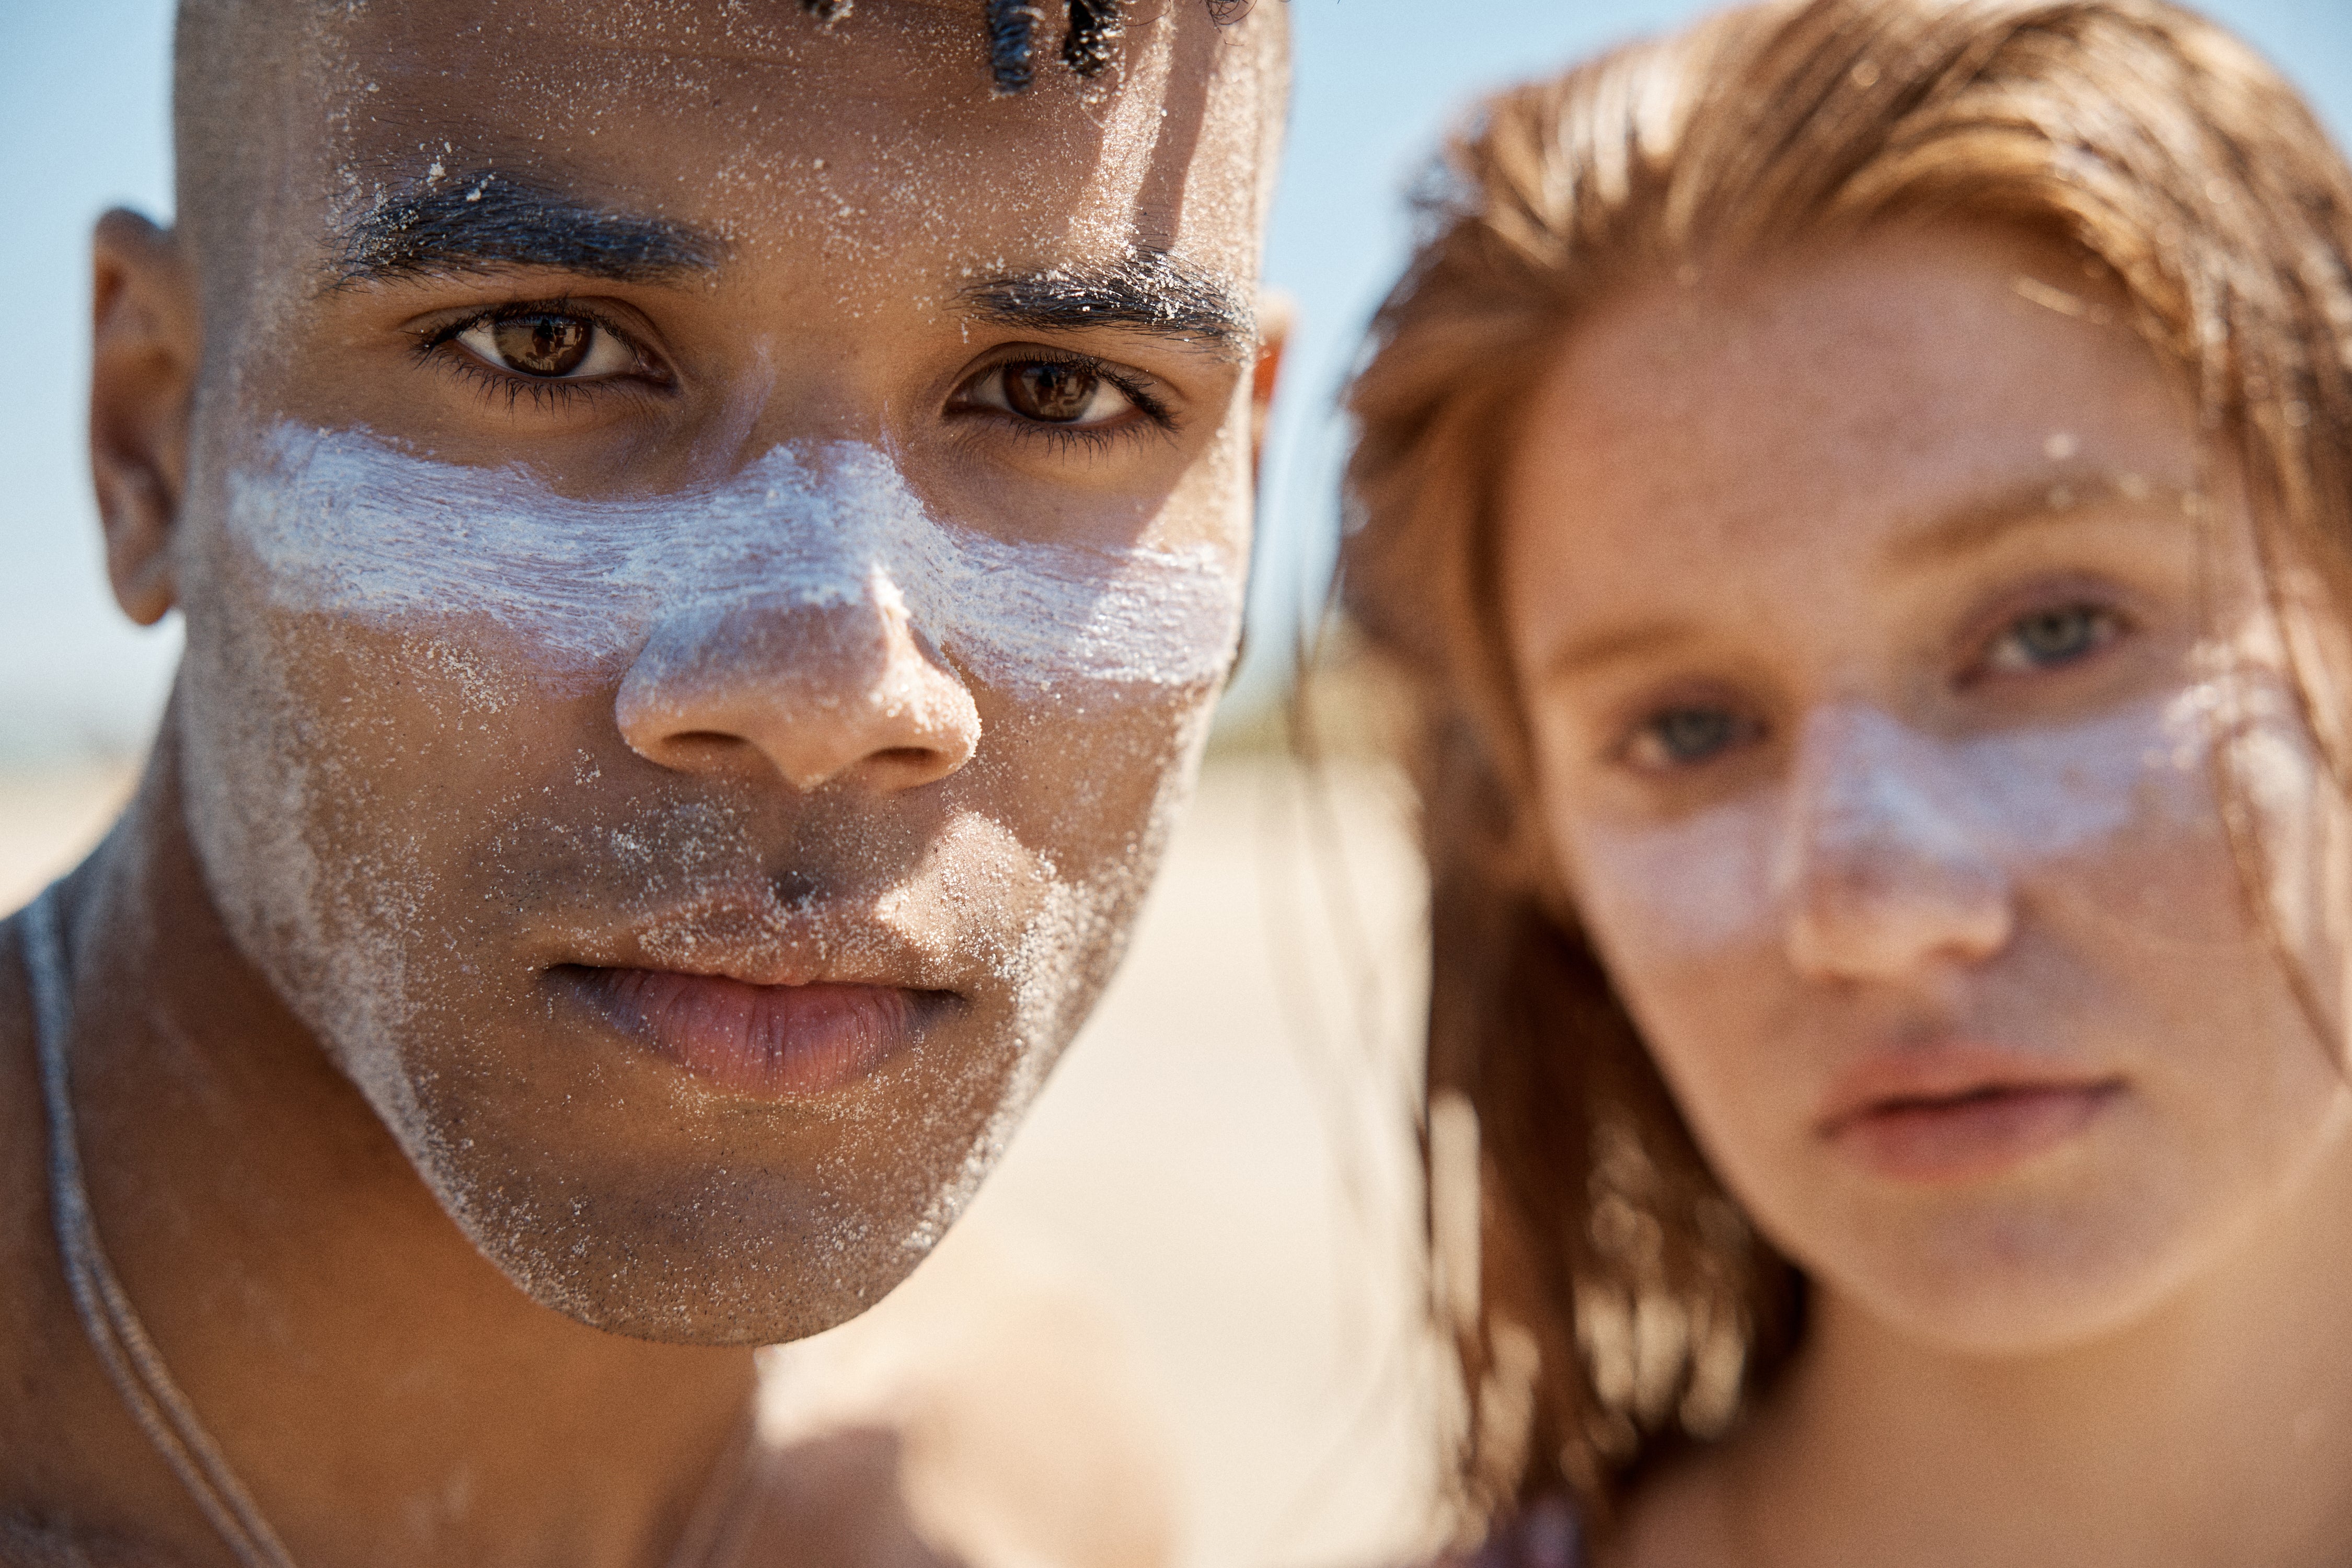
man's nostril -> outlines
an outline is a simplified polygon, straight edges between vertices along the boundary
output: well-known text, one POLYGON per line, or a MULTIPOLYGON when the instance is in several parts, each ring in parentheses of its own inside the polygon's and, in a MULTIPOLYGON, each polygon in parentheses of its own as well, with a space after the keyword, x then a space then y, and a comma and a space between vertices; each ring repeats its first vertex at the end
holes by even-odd
POLYGON ((679 731, 654 738, 650 742, 651 752, 640 747, 641 753, 666 766, 687 767, 716 764, 724 754, 745 744, 740 738, 719 731, 697 730, 679 731))

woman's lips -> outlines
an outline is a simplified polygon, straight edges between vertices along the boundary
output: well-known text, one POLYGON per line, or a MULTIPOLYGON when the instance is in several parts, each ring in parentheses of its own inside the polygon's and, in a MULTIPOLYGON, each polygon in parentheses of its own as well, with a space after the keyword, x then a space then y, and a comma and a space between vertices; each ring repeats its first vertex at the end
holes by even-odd
POLYGON ((2121 1079, 2053 1071, 2047 1062, 1994 1047, 1956 1047, 1882 1053, 1868 1058, 1841 1079, 1827 1097, 1818 1128, 1830 1144, 1878 1176, 1916 1183, 1955 1184, 1995 1177, 2083 1132, 2124 1090, 2121 1079))
POLYGON ((664 1058, 724 1089, 752 1097, 782 1100, 822 1095, 869 1074, 914 1038, 921 994, 900 987, 861 984, 754 984, 723 976, 635 968, 575 969, 603 1012, 664 1058))

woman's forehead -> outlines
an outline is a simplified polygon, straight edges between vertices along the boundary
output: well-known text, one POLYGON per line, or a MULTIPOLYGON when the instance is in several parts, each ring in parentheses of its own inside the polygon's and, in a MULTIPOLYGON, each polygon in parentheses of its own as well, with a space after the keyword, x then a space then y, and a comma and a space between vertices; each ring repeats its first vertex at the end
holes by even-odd
POLYGON ((1815 251, 1693 273, 1606 303, 1571 331, 1544 373, 1519 467, 1577 468, 1697 514, 1728 515, 1782 502, 1813 511, 1843 495, 1873 507, 1906 488, 1977 485, 2046 463, 2128 459, 2131 471, 2183 488, 2194 482, 2198 454, 2189 386, 2138 338, 2120 308, 2067 251, 1989 226, 1958 225, 1865 236, 1815 251))
POLYGON ((1641 601, 1747 603, 1768 574, 1782 588, 1917 579, 2042 535, 2042 521, 2089 524, 2116 508, 2171 528, 2131 531, 2168 554, 2190 531, 2184 503, 2203 479, 2204 455, 2188 388, 2123 322, 2061 310, 2047 297, 2082 271, 2067 253, 1990 229, 1878 236, 1736 273, 1658 285, 1602 308, 1566 341, 1537 393, 1505 487, 1505 529, 1525 587, 1519 608, 1563 633, 1641 601))

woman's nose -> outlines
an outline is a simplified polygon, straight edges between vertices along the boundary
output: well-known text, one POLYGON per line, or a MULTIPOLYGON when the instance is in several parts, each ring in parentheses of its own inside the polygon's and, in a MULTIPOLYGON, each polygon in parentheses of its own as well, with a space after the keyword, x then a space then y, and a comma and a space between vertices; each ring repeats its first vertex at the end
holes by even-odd
POLYGON ((1801 728, 1792 770, 1789 811, 1775 875, 1784 907, 1787 954, 1800 973, 1821 980, 1898 981, 1938 963, 1975 963, 2000 951, 2010 939, 2013 917, 2011 882, 1971 820, 1968 783, 1948 765, 1939 743, 1869 708, 1843 706, 1815 710, 1801 728))
POLYGON ((615 706, 619 730, 631 748, 660 765, 688 773, 770 769, 797 790, 848 782, 887 793, 915 788, 951 775, 973 756, 982 730, 970 689, 920 639, 896 589, 877 574, 862 592, 813 604, 805 596, 754 595, 675 614, 658 624, 623 682, 615 706))

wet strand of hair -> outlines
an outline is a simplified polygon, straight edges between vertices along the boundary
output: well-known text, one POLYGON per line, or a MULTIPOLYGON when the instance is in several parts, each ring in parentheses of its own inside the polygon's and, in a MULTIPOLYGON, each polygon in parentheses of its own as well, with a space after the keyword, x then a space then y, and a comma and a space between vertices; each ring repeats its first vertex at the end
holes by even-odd
POLYGON ((1034 77, 1034 33, 1044 19, 1043 10, 1030 0, 988 0, 986 20, 989 57, 997 92, 1010 95, 1026 90, 1034 77))
POLYGON ((1120 29, 1122 0, 1069 0, 1069 24, 1060 55, 1066 65, 1081 77, 1090 77, 1102 70, 1110 59, 1110 43, 1120 29))
MULTIPOLYGON (((1024 92, 1035 79, 1037 32, 1046 19, 1045 9, 1034 0, 987 0, 984 26, 992 74, 997 92, 1008 95, 1024 92)), ((1060 50, 1061 60, 1078 77, 1092 77, 1107 68, 1111 58, 1111 44, 1122 29, 1125 0, 1066 0, 1068 22, 1060 50)), ((856 0, 800 0, 802 10, 821 22, 829 23, 848 16, 856 0)), ((1247 14, 1254 0, 1205 0, 1213 18, 1220 26, 1233 24, 1247 14)))

